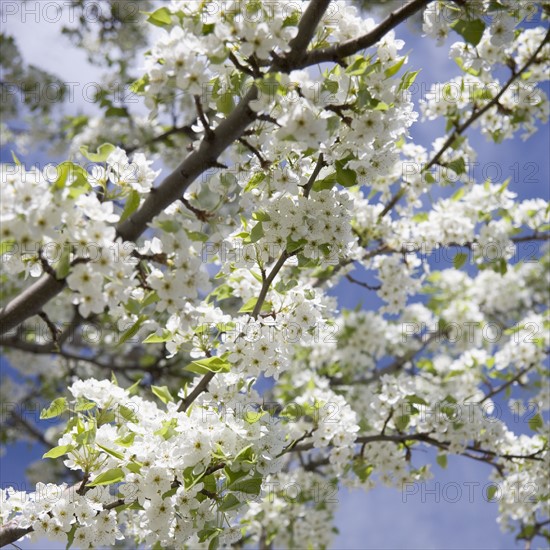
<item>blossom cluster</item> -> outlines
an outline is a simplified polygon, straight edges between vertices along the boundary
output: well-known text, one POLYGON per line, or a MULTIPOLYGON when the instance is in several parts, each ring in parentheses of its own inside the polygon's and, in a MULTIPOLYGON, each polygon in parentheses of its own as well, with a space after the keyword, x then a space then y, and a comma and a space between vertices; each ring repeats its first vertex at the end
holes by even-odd
MULTIPOLYGON (((534 263, 511 263, 515 244, 522 239, 547 240, 550 224, 547 200, 519 200, 504 182, 477 183, 464 169, 477 153, 462 134, 473 124, 497 143, 521 129, 529 136, 547 116, 548 101, 539 88, 549 53, 541 27, 519 29, 530 10, 520 2, 480 3, 431 3, 424 12, 423 32, 441 42, 453 28, 463 39, 449 50, 464 74, 434 87, 419 107, 425 119, 446 118, 452 139, 438 137, 430 150, 412 141, 409 131, 418 118, 409 89, 420 71, 405 71, 404 43, 392 29, 372 47, 316 70, 291 64, 303 4, 278 2, 192 2, 172 0, 148 15, 159 30, 134 89, 143 96, 150 115, 128 131, 90 118, 71 148, 95 164, 91 173, 67 161, 53 182, 37 169, 2 166, 2 276, 10 276, 5 294, 16 295, 44 271, 65 284, 65 290, 39 313, 54 342, 35 336, 29 344, 38 357, 30 366, 23 341, 7 351, 10 363, 28 378, 55 364, 52 389, 70 377, 69 397, 60 397, 41 413, 43 419, 70 417, 48 431, 46 441, 54 445, 44 458, 58 459, 79 481, 75 486, 38 484, 33 494, 4 490, 0 504, 1 522, 30 530, 32 538, 48 537, 88 548, 126 540, 149 547, 217 548, 238 542, 289 547, 327 547, 331 541, 333 506, 316 491, 324 478, 370 490, 378 481, 396 487, 430 477, 429 464, 418 465, 416 450, 424 445, 438 448, 440 466, 449 454, 464 454, 491 463, 509 486, 531 480, 542 485, 549 459, 542 415, 534 418, 531 435, 515 435, 499 417, 486 421, 497 394, 533 384, 536 403, 548 403, 548 391, 540 387, 548 351, 549 255, 545 248, 534 263), (191 182, 180 166, 167 180, 183 181, 176 200, 147 221, 137 242, 125 241, 124 233, 161 195, 155 161, 166 153, 170 164, 204 159, 204 171, 191 182), (55 321, 72 317, 108 321, 122 333, 92 345, 56 332, 55 321), (345 281, 376 293, 380 311, 341 311, 330 287, 345 281), (466 253, 458 252, 450 265, 439 268, 428 254, 444 246, 473 251, 474 262, 463 269, 466 253), (220 152, 224 130, 235 124, 235 109, 251 118, 248 127, 220 152), (191 132, 161 124, 164 115, 191 121, 191 132), (99 142, 103 135, 130 139, 125 148, 99 142), (498 63, 512 70, 511 82, 493 77, 498 63), (478 253, 490 245, 507 252, 494 259, 478 253), (52 243, 62 250, 54 263, 44 252, 52 243), (472 411, 466 422, 452 416, 459 407, 472 411), (319 326, 331 326, 331 339, 319 339, 319 326), (96 258, 87 254, 91 242, 100 250, 96 258), (122 381, 103 379, 112 370, 122 381), (435 187, 440 198, 427 204, 435 187), (451 339, 451 327, 465 328, 451 339), (218 152, 200 157, 214 144, 218 152), (438 189, 453 181, 458 189, 438 189), (427 330, 405 331, 411 324, 427 330), (289 486, 300 488, 290 499, 289 486)), ((376 30, 375 20, 365 19, 346 2, 337 1, 324 13, 304 56, 376 30)), ((547 494, 532 502, 501 501, 501 524, 536 524, 547 505, 547 494)))

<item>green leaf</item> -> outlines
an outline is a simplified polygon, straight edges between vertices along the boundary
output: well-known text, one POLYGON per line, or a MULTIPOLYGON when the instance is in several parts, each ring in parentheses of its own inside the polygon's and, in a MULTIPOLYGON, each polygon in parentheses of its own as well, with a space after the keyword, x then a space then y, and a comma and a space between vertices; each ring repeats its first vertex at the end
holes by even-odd
POLYGON ((490 502, 491 501, 493 500, 497 491, 497 486, 495 485, 491 485, 487 488, 486 495, 486 500, 490 502))
POLYGON ((466 262, 469 256, 465 253, 457 253, 453 259, 453 267, 456 269, 460 269, 466 262))
POLYGON ((143 465, 140 463, 134 461, 127 464, 126 467, 130 472, 137 474, 141 473, 141 469, 143 465))
MULTIPOLYGON (((91 428, 80 433, 74 438, 76 442, 81 445, 89 445, 94 444, 97 431, 96 423, 94 421, 91 428)), ((108 423, 107 421, 103 423, 108 423)))
POLYGON ((505 258, 499 258, 498 262, 494 265, 494 271, 503 275, 507 273, 508 266, 507 262, 505 258))
POLYGON ((40 415, 40 419, 45 419, 54 418, 64 413, 68 408, 67 401, 65 397, 61 397, 54 400, 47 409, 43 409, 40 415))
POLYGON ((250 233, 250 242, 253 243, 257 242, 258 240, 264 236, 263 225, 262 227, 262 222, 258 222, 252 229, 250 233))
POLYGON ((192 241, 207 242, 208 240, 208 235, 204 233, 196 231, 185 229, 186 232, 188 236, 192 241))
POLYGON ((244 470, 234 471, 229 468, 225 467, 224 472, 226 476, 226 486, 229 487, 239 479, 240 479, 248 475, 248 472, 244 470))
POLYGON ((233 296, 234 292, 233 288, 229 284, 225 283, 216 288, 209 294, 207 298, 207 302, 211 302, 214 298, 215 300, 220 301, 229 298, 233 296))
POLYGON ((66 278, 69 273, 70 269, 70 263, 71 247, 69 243, 64 243, 61 255, 58 261, 55 266, 56 278, 59 280, 66 278))
POLYGON ((511 179, 509 178, 507 178, 498 189, 496 194, 499 195, 501 194, 506 190, 510 183, 511 179))
POLYGON ((220 95, 216 102, 216 106, 218 111, 226 115, 230 114, 233 110, 235 106, 233 94, 229 92, 225 92, 220 95))
POLYGON ((17 156, 13 150, 11 150, 11 152, 12 158, 14 162, 17 166, 21 166, 21 163, 17 156))
POLYGON ((445 166, 450 169, 454 171, 457 175, 462 175, 460 174, 466 173, 466 167, 465 162, 463 157, 459 157, 459 158, 452 161, 446 164, 445 166))
POLYGON ((400 84, 398 88, 398 91, 409 89, 416 79, 420 71, 421 70, 416 70, 418 71, 406 71, 402 76, 400 84))
POLYGON ((116 149, 115 145, 108 143, 104 143, 99 146, 96 153, 90 153, 87 145, 80 147, 80 151, 83 156, 93 162, 99 162, 97 163, 105 162, 111 153, 116 149))
POLYGON ((118 107, 110 106, 105 112, 105 116, 108 117, 128 117, 128 112, 127 108, 123 107, 118 107))
POLYGON ((174 399, 171 394, 167 386, 156 386, 152 385, 151 388, 152 392, 164 403, 166 404, 169 402, 174 402, 174 399))
POLYGON ((140 377, 139 379, 130 386, 127 390, 130 395, 134 395, 138 393, 139 387, 143 377, 140 377))
POLYGON ((347 168, 343 168, 343 164, 339 161, 335 162, 336 169, 336 179, 339 184, 347 188, 357 184, 357 175, 355 171, 351 169, 347 168))
POLYGON ((465 136, 459 136, 455 137, 451 144, 451 148, 454 150, 458 150, 462 145, 465 142, 466 138, 465 136))
POLYGON ((353 63, 346 68, 345 72, 350 76, 359 76, 365 73, 369 66, 369 59, 362 57, 357 57, 353 63))
POLYGON ((53 189, 64 189, 68 184, 71 188, 69 195, 74 198, 91 188, 91 186, 88 181, 88 174, 83 167, 71 162, 67 161, 60 163, 57 167, 58 178, 53 185, 53 189))
POLYGON ((453 201, 457 201, 461 199, 464 196, 465 192, 465 187, 461 186, 451 197, 452 202, 453 201))
MULTIPOLYGON (((254 454, 253 445, 249 445, 244 448, 235 456, 234 461, 235 463, 244 461, 248 462, 252 462, 253 460, 254 454)), ((243 476, 239 476, 237 477, 241 477, 243 476)))
POLYGON ((336 94, 337 93, 339 88, 339 84, 337 81, 331 80, 326 79, 323 83, 323 89, 328 91, 328 92, 332 94, 336 94))
POLYGON ((269 215, 265 212, 260 210, 261 211, 254 212, 252 215, 253 219, 254 219, 258 221, 270 221, 271 219, 269 215))
POLYGON ((162 7, 149 14, 147 21, 155 26, 164 27, 171 24, 172 20, 171 17, 171 12, 166 7, 162 7))
POLYGON ((466 68, 463 61, 460 57, 455 57, 454 60, 461 70, 473 76, 478 76, 480 75, 480 71, 472 68, 466 68))
POLYGON ((315 182, 312 188, 314 191, 318 191, 326 189, 331 189, 337 182, 337 175, 335 171, 322 179, 315 182))
POLYGON ((290 15, 289 15, 285 18, 283 23, 283 27, 292 26, 298 26, 298 25, 300 18, 300 10, 294 10, 296 11, 291 11, 290 15))
POLYGON ((76 404, 74 408, 74 410, 78 412, 90 410, 96 407, 97 406, 95 402, 87 400, 87 399, 80 397, 79 397, 76 404))
POLYGON ((134 409, 131 408, 124 405, 119 405, 117 411, 118 409, 118 412, 122 417, 128 421, 133 423, 137 422, 137 417, 134 409))
POLYGON ((474 99, 485 100, 491 100, 493 97, 493 91, 487 88, 482 88, 484 89, 475 89, 471 97, 474 99))
POLYGON ((452 23, 450 27, 463 37, 465 41, 475 46, 479 44, 485 29, 485 23, 480 19, 470 19, 468 20, 458 20, 452 23))
POLYGON ((253 270, 251 270, 250 273, 258 282, 263 283, 263 279, 260 273, 258 273, 253 270))
POLYGON ((136 190, 132 190, 126 200, 125 206, 120 218, 120 223, 127 219, 130 215, 136 211, 139 206, 140 202, 140 195, 136 190))
POLYGON ((352 468, 353 472, 357 475, 361 482, 365 482, 370 476, 373 470, 374 469, 372 465, 366 465, 363 461, 357 460, 353 462, 352 468))
POLYGON ((534 431, 539 431, 539 429, 543 427, 544 423, 543 422, 542 416, 538 412, 536 415, 529 419, 528 424, 530 428, 534 431))
POLYGON ((202 375, 211 372, 217 373, 218 372, 229 372, 231 364, 227 360, 217 356, 212 357, 193 361, 183 369, 194 373, 202 375))
POLYGON ((241 502, 232 494, 227 494, 223 500, 218 508, 219 511, 224 512, 232 510, 237 508, 241 506, 241 502))
POLYGON ((416 214, 410 219, 415 222, 421 222, 428 221, 429 217, 429 214, 426 212, 422 212, 417 214, 416 214))
POLYGON ((120 460, 124 460, 124 455, 121 453, 112 449, 103 446, 99 444, 97 444, 98 447, 108 454, 120 460))
POLYGON ((172 333, 166 329, 164 329, 162 335, 159 335, 155 333, 153 333, 148 336, 144 339, 142 343, 163 343, 169 341, 172 337, 172 333))
POLYGON ((93 482, 87 484, 88 487, 91 487, 101 485, 107 485, 119 482, 125 479, 125 474, 121 468, 112 468, 102 473, 95 478, 93 482))
POLYGON ((198 532, 197 535, 199 538, 199 542, 204 542, 214 535, 216 539, 218 535, 222 530, 221 528, 213 527, 208 527, 198 532))
POLYGON ((159 300, 158 295, 156 291, 151 291, 145 298, 142 303, 142 308, 144 308, 152 304, 157 302, 159 300))
POLYGON ((138 319, 134 324, 123 333, 117 345, 120 346, 131 338, 135 336, 147 318, 144 314, 138 318, 138 319))
POLYGON ((294 279, 290 279, 292 280, 284 281, 282 280, 277 282, 275 286, 275 290, 280 293, 285 293, 293 288, 298 285, 298 281, 294 279))
POLYGON ((252 176, 245 187, 244 190, 246 192, 250 191, 255 188, 264 180, 266 176, 264 172, 257 172, 252 175, 252 176))
POLYGON ((422 398, 414 394, 410 395, 409 394, 406 398, 409 403, 414 404, 428 405, 428 403, 422 398))
POLYGON ((447 455, 445 454, 440 454, 436 457, 436 461, 439 466, 444 469, 447 467, 447 455))
POLYGON ((262 476, 256 476, 243 478, 237 480, 228 487, 231 491, 237 492, 242 492, 248 494, 259 495, 261 488, 262 480, 263 480, 262 476))
POLYGON ((42 458, 51 458, 53 459, 58 458, 66 454, 74 448, 72 445, 64 445, 60 446, 57 446, 51 449, 47 452, 43 454, 42 458))
POLYGON ((211 23, 207 24, 203 24, 201 32, 203 36, 205 36, 214 32, 215 27, 215 23, 211 23))
POLYGON ((385 111, 389 110, 390 107, 391 106, 386 103, 378 100, 373 100, 373 109, 376 110, 385 111))
POLYGON ((247 423, 252 424, 253 424, 259 421, 264 415, 268 414, 268 412, 266 411, 246 411, 243 416, 243 418, 247 423))
POLYGON ((410 420, 410 416, 408 415, 403 415, 399 417, 395 420, 395 424, 396 428, 400 431, 404 431, 407 427, 409 424, 410 420))
POLYGON ((78 527, 78 525, 77 524, 73 524, 70 530, 67 534, 67 542, 66 549, 64 550, 68 550, 71 548, 72 544, 74 541, 75 534, 78 527))
POLYGON ((305 245, 307 244, 307 240, 305 239, 301 239, 297 241, 292 241, 289 236, 287 240, 286 251, 289 255, 290 254, 300 249, 305 245))
MULTIPOLYGON (((257 298, 253 297, 244 304, 239 311, 239 313, 249 313, 253 312, 257 302, 257 298)), ((268 301, 264 301, 260 311, 267 312, 271 311, 272 307, 272 303, 268 301)))
MULTIPOLYGON (((522 528, 518 535, 517 534, 516 539, 526 539, 530 541, 534 536, 537 531, 536 525, 527 525, 522 528)), ((547 531, 542 531, 541 535, 545 536, 547 541, 550 537, 550 533, 547 531)), ((491 488, 494 488, 494 492, 496 492, 496 487, 491 485, 491 488)))
POLYGON ((149 78, 147 74, 145 74, 130 85, 130 89, 133 93, 138 94, 143 93, 145 89, 145 87, 149 82, 149 78))
POLYGON ((384 71, 386 78, 389 78, 397 73, 403 65, 406 59, 406 57, 402 57, 398 62, 384 71))

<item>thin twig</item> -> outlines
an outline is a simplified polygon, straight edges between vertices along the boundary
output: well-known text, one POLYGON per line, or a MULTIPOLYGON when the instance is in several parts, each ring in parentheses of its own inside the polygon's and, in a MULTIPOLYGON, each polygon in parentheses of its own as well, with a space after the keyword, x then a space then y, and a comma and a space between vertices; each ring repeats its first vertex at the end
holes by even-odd
POLYGON ((204 128, 205 132, 205 139, 208 141, 213 141, 215 138, 215 134, 210 126, 208 121, 204 113, 201 101, 199 95, 195 95, 194 98, 196 108, 199 120, 204 128))
POLYGON ((488 392, 478 404, 482 404, 489 399, 498 394, 516 382, 529 371, 537 365, 534 363, 522 369, 512 378, 506 382, 488 392))
POLYGON ((303 187, 303 193, 306 198, 308 198, 312 188, 320 172, 325 165, 324 157, 323 153, 320 153, 317 163, 310 177, 307 182, 303 187))
POLYGON ((262 169, 267 170, 272 163, 265 158, 256 147, 255 147, 243 137, 240 137, 237 141, 246 147, 259 161, 262 169))
POLYGON ((376 291, 380 289, 382 285, 370 285, 364 282, 358 280, 354 278, 351 275, 347 274, 345 276, 347 280, 353 283, 372 291, 376 291))

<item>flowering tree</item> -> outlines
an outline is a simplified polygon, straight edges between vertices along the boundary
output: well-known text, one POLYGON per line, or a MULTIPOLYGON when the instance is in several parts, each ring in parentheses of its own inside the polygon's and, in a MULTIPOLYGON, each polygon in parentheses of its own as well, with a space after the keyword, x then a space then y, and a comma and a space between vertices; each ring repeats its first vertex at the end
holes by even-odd
MULTIPOLYGON (((1 432, 5 443, 29 435, 47 446, 35 492, 2 491, 0 546, 28 537, 56 539, 83 548, 112 545, 121 540, 153 547, 327 547, 331 541, 334 491, 338 484, 369 489, 379 482, 399 487, 429 478, 430 470, 417 449, 434 448, 441 467, 453 453, 492 465, 491 499, 499 491, 500 522, 527 542, 548 534, 548 443, 543 415, 549 401, 545 361, 548 351, 548 250, 535 261, 517 261, 517 243, 549 240, 549 206, 543 199, 518 201, 503 181, 475 181, 468 169, 477 157, 467 138, 471 126, 496 143, 522 133, 527 139, 548 116, 548 100, 538 84, 548 76, 549 33, 544 27, 550 3, 506 0, 473 2, 413 0, 400 3, 376 23, 346 2, 223 2, 171 0, 146 16, 158 28, 137 76, 112 47, 107 31, 94 44, 92 27, 68 33, 97 54, 109 49, 107 60, 144 100, 150 116, 140 119, 104 89, 97 96, 105 116, 66 118, 60 134, 47 139, 71 139, 69 160, 49 169, 27 168, 17 159, 2 168, 2 347, 24 382, 4 380, 2 400, 12 404, 1 432), (456 39, 448 53, 458 66, 456 78, 433 86, 416 113, 410 91, 419 70, 402 70, 408 59, 394 29, 411 17, 421 17, 424 39, 442 43, 450 32, 456 39), (343 311, 328 291, 343 278, 378 295, 384 305, 377 311, 343 311), (491 413, 494 401, 521 389, 510 405, 514 413, 534 406, 529 435, 518 435, 491 413), (408 131, 418 120, 445 119, 447 133, 427 148, 413 142, 408 131), (435 271, 429 258, 452 246, 454 267, 435 271), (40 424, 29 422, 20 411, 35 401, 45 402, 40 424), (151 164, 159 158, 171 171, 164 178, 151 164), (442 197, 429 203, 430 191, 442 197)), ((119 38, 131 22, 112 15, 101 22, 119 38)), ((134 25, 138 32, 125 35, 134 50, 147 41, 145 24, 134 25)))

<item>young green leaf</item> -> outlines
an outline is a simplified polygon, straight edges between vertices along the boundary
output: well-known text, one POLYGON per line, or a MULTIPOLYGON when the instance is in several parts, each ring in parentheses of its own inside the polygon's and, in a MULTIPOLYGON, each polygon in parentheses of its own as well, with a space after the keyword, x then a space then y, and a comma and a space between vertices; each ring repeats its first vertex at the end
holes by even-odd
POLYGON ((122 481, 125 477, 124 471, 120 468, 112 468, 102 473, 95 478, 93 482, 87 484, 88 487, 92 487, 102 485, 108 485, 122 481))
POLYGON ((47 452, 43 454, 42 458, 51 458, 53 459, 58 458, 66 454, 74 448, 72 445, 64 445, 60 446, 57 446, 53 448, 47 452))
POLYGON ((174 402, 174 399, 171 394, 167 386, 154 386, 154 385, 150 387, 152 391, 163 403, 167 404, 169 402, 174 402))
POLYGON ((457 253, 453 259, 453 265, 455 269, 460 269, 466 262, 469 256, 465 253, 457 253))
POLYGON ((40 419, 45 419, 54 418, 64 413, 68 408, 67 401, 65 397, 61 397, 54 400, 47 409, 43 409, 40 415, 40 419))
POLYGON ((477 46, 481 40, 485 27, 485 23, 480 19, 459 20, 451 23, 450 27, 463 37, 465 41, 474 46, 477 46))
POLYGON ((89 160, 93 162, 101 163, 106 161, 109 156, 116 148, 113 144, 108 143, 104 143, 98 147, 97 153, 92 153, 88 151, 88 146, 84 145, 85 146, 80 147, 80 151, 83 156, 89 160))
POLYGON ((149 14, 149 16, 147 19, 148 22, 156 26, 163 27, 170 25, 171 21, 171 14, 167 7, 162 7, 149 14))
POLYGON ((183 369, 191 372, 202 375, 211 372, 230 372, 230 362, 217 356, 213 357, 207 358, 193 361, 183 369))

